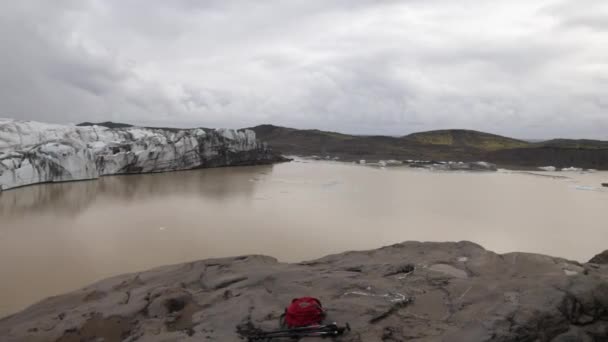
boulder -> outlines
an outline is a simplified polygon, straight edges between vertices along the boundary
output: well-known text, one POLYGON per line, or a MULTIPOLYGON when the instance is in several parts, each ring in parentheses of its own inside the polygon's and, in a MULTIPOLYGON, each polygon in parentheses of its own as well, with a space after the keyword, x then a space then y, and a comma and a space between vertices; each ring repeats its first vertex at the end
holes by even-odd
POLYGON ((589 260, 589 263, 602 264, 608 264, 608 250, 607 250, 603 252, 593 257, 593 258, 589 260))
POLYGON ((588 267, 563 259, 527 253, 496 254, 470 242, 446 243, 406 242, 374 250, 341 253, 306 262, 291 264, 279 262, 275 258, 257 255, 204 260, 158 268, 140 273, 123 275, 104 280, 73 292, 44 300, 18 313, 0 320, 0 337, 5 342, 94 340, 113 341, 243 341, 247 332, 257 329, 277 330, 281 313, 294 297, 317 296, 328 310, 327 322, 350 323, 352 331, 335 340, 352 342, 371 341, 603 341, 608 339, 608 268, 588 267))

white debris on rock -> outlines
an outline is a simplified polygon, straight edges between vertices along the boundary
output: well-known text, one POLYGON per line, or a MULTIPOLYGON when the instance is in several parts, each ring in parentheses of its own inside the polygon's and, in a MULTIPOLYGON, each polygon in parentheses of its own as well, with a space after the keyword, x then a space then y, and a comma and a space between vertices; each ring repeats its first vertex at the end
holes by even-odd
POLYGON ((566 171, 575 172, 582 172, 583 170, 582 168, 570 167, 568 168, 562 168, 561 171, 565 171, 568 172, 566 171))
POLYGON ((468 273, 463 270, 457 268, 451 265, 445 264, 440 264, 435 264, 429 267, 430 270, 444 274, 452 277, 464 279, 468 278, 468 273))
POLYGON ((273 156, 264 144, 259 143, 252 130, 238 131, 230 129, 222 129, 206 131, 202 129, 172 130, 130 127, 126 128, 109 128, 98 126, 72 126, 8 119, 0 119, 0 190, 38 183, 93 179, 105 175, 172 171, 199 168, 272 161, 273 156))
MULTIPOLYGON (((398 303, 407 302, 411 300, 403 294, 396 292, 391 292, 382 294, 378 294, 370 292, 360 291, 350 291, 344 293, 343 296, 355 295, 357 296, 378 297, 383 298, 392 303, 398 303)), ((366 290, 371 291, 371 287, 366 290)))
POLYGON ((396 160, 391 159, 389 160, 381 160, 377 163, 381 166, 384 167, 389 166, 402 165, 403 163, 403 162, 396 160))

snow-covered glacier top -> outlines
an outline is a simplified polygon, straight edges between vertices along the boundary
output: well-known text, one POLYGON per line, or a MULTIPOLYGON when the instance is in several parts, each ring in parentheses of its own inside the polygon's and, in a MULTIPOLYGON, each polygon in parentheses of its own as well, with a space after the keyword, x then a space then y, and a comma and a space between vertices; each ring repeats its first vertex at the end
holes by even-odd
MULTIPOLYGON (((133 127, 121 128, 109 128, 95 125, 89 126, 62 125, 31 121, 24 121, 4 118, 0 118, 0 151, 25 149, 43 143, 52 141, 69 140, 74 142, 89 143, 97 142, 110 143, 118 143, 125 140, 140 140, 154 138, 163 138, 174 139, 183 136, 187 133, 192 133, 196 136, 203 136, 207 133, 201 128, 188 130, 170 131, 159 129, 133 127)), ((240 131, 222 128, 215 131, 228 140, 240 140, 252 145, 256 144, 255 132, 250 130, 240 131)))
POLYGON ((0 119, 0 190, 31 184, 45 182, 91 179, 104 175, 127 173, 159 172, 207 167, 250 164, 271 162, 274 157, 264 144, 257 142, 254 131, 225 129, 211 130, 196 129, 174 130, 135 127, 119 128, 110 128, 99 126, 85 126, 63 125, 8 119, 0 119))

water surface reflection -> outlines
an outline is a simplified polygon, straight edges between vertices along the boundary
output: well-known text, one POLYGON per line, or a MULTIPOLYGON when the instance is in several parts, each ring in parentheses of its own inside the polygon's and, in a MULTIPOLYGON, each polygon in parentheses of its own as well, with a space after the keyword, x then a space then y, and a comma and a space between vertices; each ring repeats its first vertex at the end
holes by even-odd
POLYGON ((132 272, 160 265, 205 258, 247 254, 267 254, 286 261, 297 261, 353 249, 368 249, 407 240, 459 241, 471 240, 497 252, 522 251, 543 253, 584 261, 608 247, 608 192, 592 189, 608 179, 608 173, 585 174, 563 173, 557 178, 511 173, 432 173, 421 170, 372 168, 339 163, 318 162, 278 164, 280 165, 199 170, 159 174, 107 177, 97 181, 39 185, 0 193, 0 316, 44 297, 74 289, 101 278, 125 272, 132 272))
POLYGON ((86 209, 97 200, 135 201, 176 194, 191 196, 204 196, 221 200, 238 197, 250 197, 256 182, 271 173, 273 165, 250 167, 222 168, 203 170, 182 171, 173 173, 169 177, 165 174, 126 175, 120 176, 103 177, 97 180, 65 183, 52 183, 26 187, 10 191, 0 192, 0 213, 3 217, 18 216, 26 214, 51 212, 55 214, 76 215, 86 209))

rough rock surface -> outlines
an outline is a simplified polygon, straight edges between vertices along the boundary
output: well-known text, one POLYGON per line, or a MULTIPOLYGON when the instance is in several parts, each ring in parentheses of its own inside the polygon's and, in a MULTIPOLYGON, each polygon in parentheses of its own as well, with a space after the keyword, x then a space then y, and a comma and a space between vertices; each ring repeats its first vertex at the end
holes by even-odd
POLYGON ((602 264, 608 264, 608 250, 605 251, 593 257, 589 262, 589 263, 602 264))
POLYGON ((239 335, 256 328, 277 329, 280 314, 293 297, 310 295, 319 297, 328 309, 328 320, 351 325, 353 331, 335 340, 344 341, 588 341, 606 341, 608 337, 608 267, 590 264, 582 265, 562 259, 526 253, 496 254, 470 242, 448 243, 406 242, 370 251, 348 252, 298 264, 281 263, 268 256, 248 256, 208 260, 163 267, 140 273, 123 275, 105 280, 71 293, 47 299, 19 313, 0 320, 0 337, 5 342, 29 341, 243 341, 239 335))
POLYGON ((254 132, 250 130, 240 131, 226 129, 210 130, 197 129, 181 130, 156 129, 129 127, 112 129, 99 126, 66 126, 8 119, 0 119, 0 190, 37 183, 93 179, 106 175, 172 171, 208 167, 259 164, 282 160, 264 144, 257 141, 254 132))

